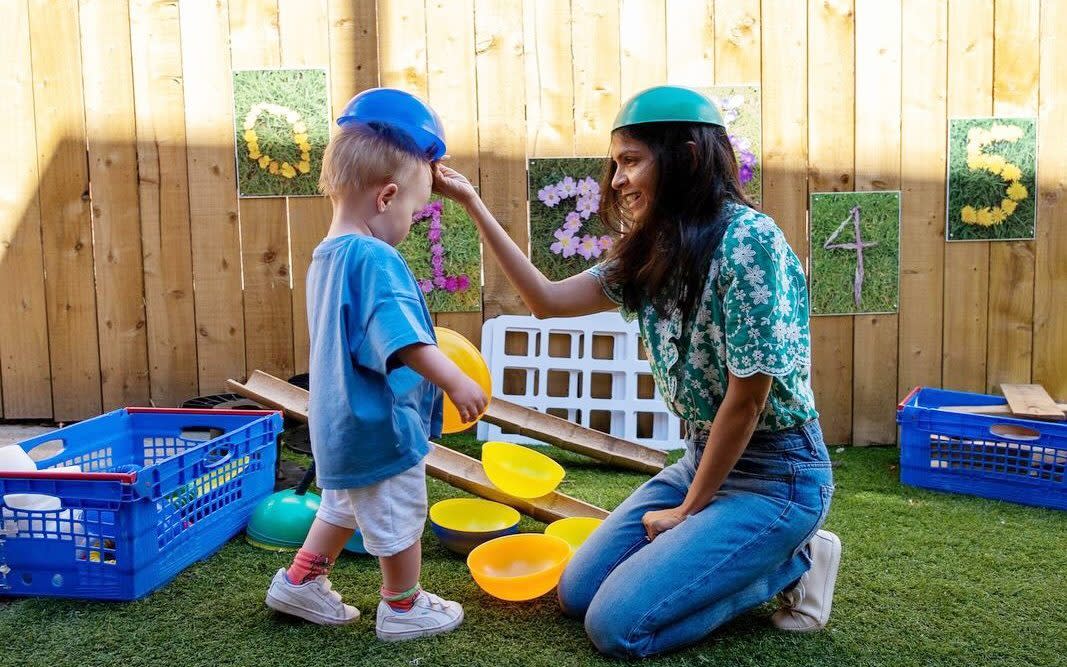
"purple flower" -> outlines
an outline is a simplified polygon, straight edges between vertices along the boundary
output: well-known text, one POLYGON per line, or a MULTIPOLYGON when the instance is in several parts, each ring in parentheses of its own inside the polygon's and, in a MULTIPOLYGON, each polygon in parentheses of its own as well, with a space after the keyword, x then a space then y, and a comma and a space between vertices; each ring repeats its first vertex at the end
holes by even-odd
POLYGON ((431 228, 427 235, 428 240, 432 243, 436 243, 440 241, 442 233, 440 229, 431 228))
POLYGON ((431 254, 435 257, 439 257, 443 256, 444 252, 444 248, 442 244, 438 243, 434 243, 431 247, 431 254))
POLYGON ((572 211, 566 215, 565 222, 562 228, 568 231, 574 232, 581 228, 581 218, 578 212, 572 211))
POLYGON ((610 236, 605 235, 605 236, 600 237, 599 242, 600 247, 603 253, 609 250, 613 247, 613 238, 610 236))
POLYGON ((446 282, 444 275, 437 275, 433 280, 433 285, 437 288, 441 289, 445 288, 446 282))
POLYGON ((443 257, 439 256, 435 256, 431 258, 431 265, 433 269, 435 277, 443 273, 443 257))
POLYGON ((585 235, 582 238, 577 247, 577 253, 587 260, 591 259, 594 256, 599 256, 600 252, 599 244, 596 238, 590 235, 585 235))
POLYGON ((754 176, 753 171, 749 165, 743 164, 739 169, 739 180, 742 185, 746 185, 752 180, 754 176))
POLYGON ((453 293, 457 291, 458 285, 458 279, 454 276, 448 276, 445 281, 445 288, 448 292, 453 293))
POLYGON ((566 176, 556 185, 557 193, 563 198, 567 198, 575 196, 577 193, 578 185, 574 178, 570 176, 566 176))
POLYGON ((547 185, 538 192, 538 199, 545 205, 551 208, 556 206, 560 201, 560 195, 555 185, 547 185))
POLYGON ((569 257, 576 253, 577 247, 577 241, 573 236, 571 232, 563 229, 557 229, 553 235, 559 240, 550 245, 550 250, 555 254, 561 254, 565 257, 569 257))
POLYGON ((470 286, 470 278, 466 274, 462 274, 457 277, 457 291, 466 291, 470 286))
POLYGON ((429 279, 423 279, 418 281, 419 287, 423 293, 428 294, 433 290, 433 285, 429 279))

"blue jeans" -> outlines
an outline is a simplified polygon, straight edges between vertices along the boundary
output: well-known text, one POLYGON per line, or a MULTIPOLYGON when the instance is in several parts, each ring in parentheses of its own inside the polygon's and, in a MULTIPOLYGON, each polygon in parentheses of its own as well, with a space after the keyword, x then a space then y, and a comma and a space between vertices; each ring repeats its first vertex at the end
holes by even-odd
POLYGON ((559 583, 558 596, 564 613, 584 620, 587 634, 600 652, 617 657, 643 657, 695 643, 738 614, 763 603, 798 579, 812 565, 805 546, 826 518, 834 488, 829 459, 818 420, 795 429, 774 433, 756 433, 709 506, 649 543, 641 520, 646 511, 680 506, 694 477, 708 433, 694 433, 684 458, 649 480, 614 510, 571 559, 559 583))

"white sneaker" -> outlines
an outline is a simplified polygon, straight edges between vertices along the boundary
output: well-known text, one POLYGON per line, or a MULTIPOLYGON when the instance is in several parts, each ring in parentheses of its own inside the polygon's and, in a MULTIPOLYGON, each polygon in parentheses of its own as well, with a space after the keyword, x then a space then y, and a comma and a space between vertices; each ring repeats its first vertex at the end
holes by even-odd
POLYGON ((830 615, 834 590, 841 557, 841 541, 833 532, 819 530, 809 543, 812 566, 799 580, 795 586, 780 593, 779 598, 782 605, 772 616, 772 621, 778 629, 797 632, 809 632, 819 630, 825 627, 830 615))
POLYGON ((464 617, 463 607, 458 603, 445 600, 431 593, 421 591, 410 610, 406 612, 399 612, 392 609, 384 600, 379 603, 377 611, 376 632, 378 638, 384 641, 402 641, 449 632, 460 625, 464 617))
POLYGON ((286 576, 286 571, 283 567, 275 574, 266 596, 266 605, 275 611, 299 617, 311 622, 323 625, 344 625, 357 621, 360 615, 359 611, 354 607, 343 603, 341 595, 332 589, 332 585, 326 576, 320 576, 299 585, 291 583, 286 576))

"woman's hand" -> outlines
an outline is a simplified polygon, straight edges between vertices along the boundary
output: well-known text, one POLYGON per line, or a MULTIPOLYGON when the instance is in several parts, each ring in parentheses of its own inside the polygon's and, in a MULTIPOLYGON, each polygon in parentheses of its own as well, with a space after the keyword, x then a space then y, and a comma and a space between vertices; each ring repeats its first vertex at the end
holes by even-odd
POLYGON ((457 171, 440 163, 436 163, 433 172, 433 191, 445 197, 464 205, 478 197, 475 189, 468 179, 457 171))
POLYGON ((647 512, 643 515, 642 522, 645 528, 648 540, 651 542, 660 534, 675 527, 688 517, 680 508, 668 508, 670 509, 656 510, 647 512))

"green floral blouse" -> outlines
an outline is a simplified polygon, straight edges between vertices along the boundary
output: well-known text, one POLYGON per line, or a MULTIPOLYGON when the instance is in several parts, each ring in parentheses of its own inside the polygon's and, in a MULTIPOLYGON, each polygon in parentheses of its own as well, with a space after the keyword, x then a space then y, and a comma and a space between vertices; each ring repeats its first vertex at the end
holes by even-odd
MULTIPOLYGON (((621 311, 628 321, 638 318, 656 384, 669 409, 697 429, 708 428, 725 396, 729 371, 740 378, 762 373, 773 377, 769 397, 756 429, 760 431, 779 431, 796 427, 818 416, 810 384, 809 304, 805 277, 800 261, 789 246, 782 231, 771 218, 737 202, 725 202, 721 213, 732 218, 720 245, 713 255, 704 292, 694 316, 685 322, 679 309, 672 305, 663 318, 651 301, 644 303, 638 312, 621 311)), ((587 270, 600 281, 607 297, 622 307, 622 285, 607 283, 605 262, 587 270)), ((666 294, 677 293, 668 287, 666 294)))

